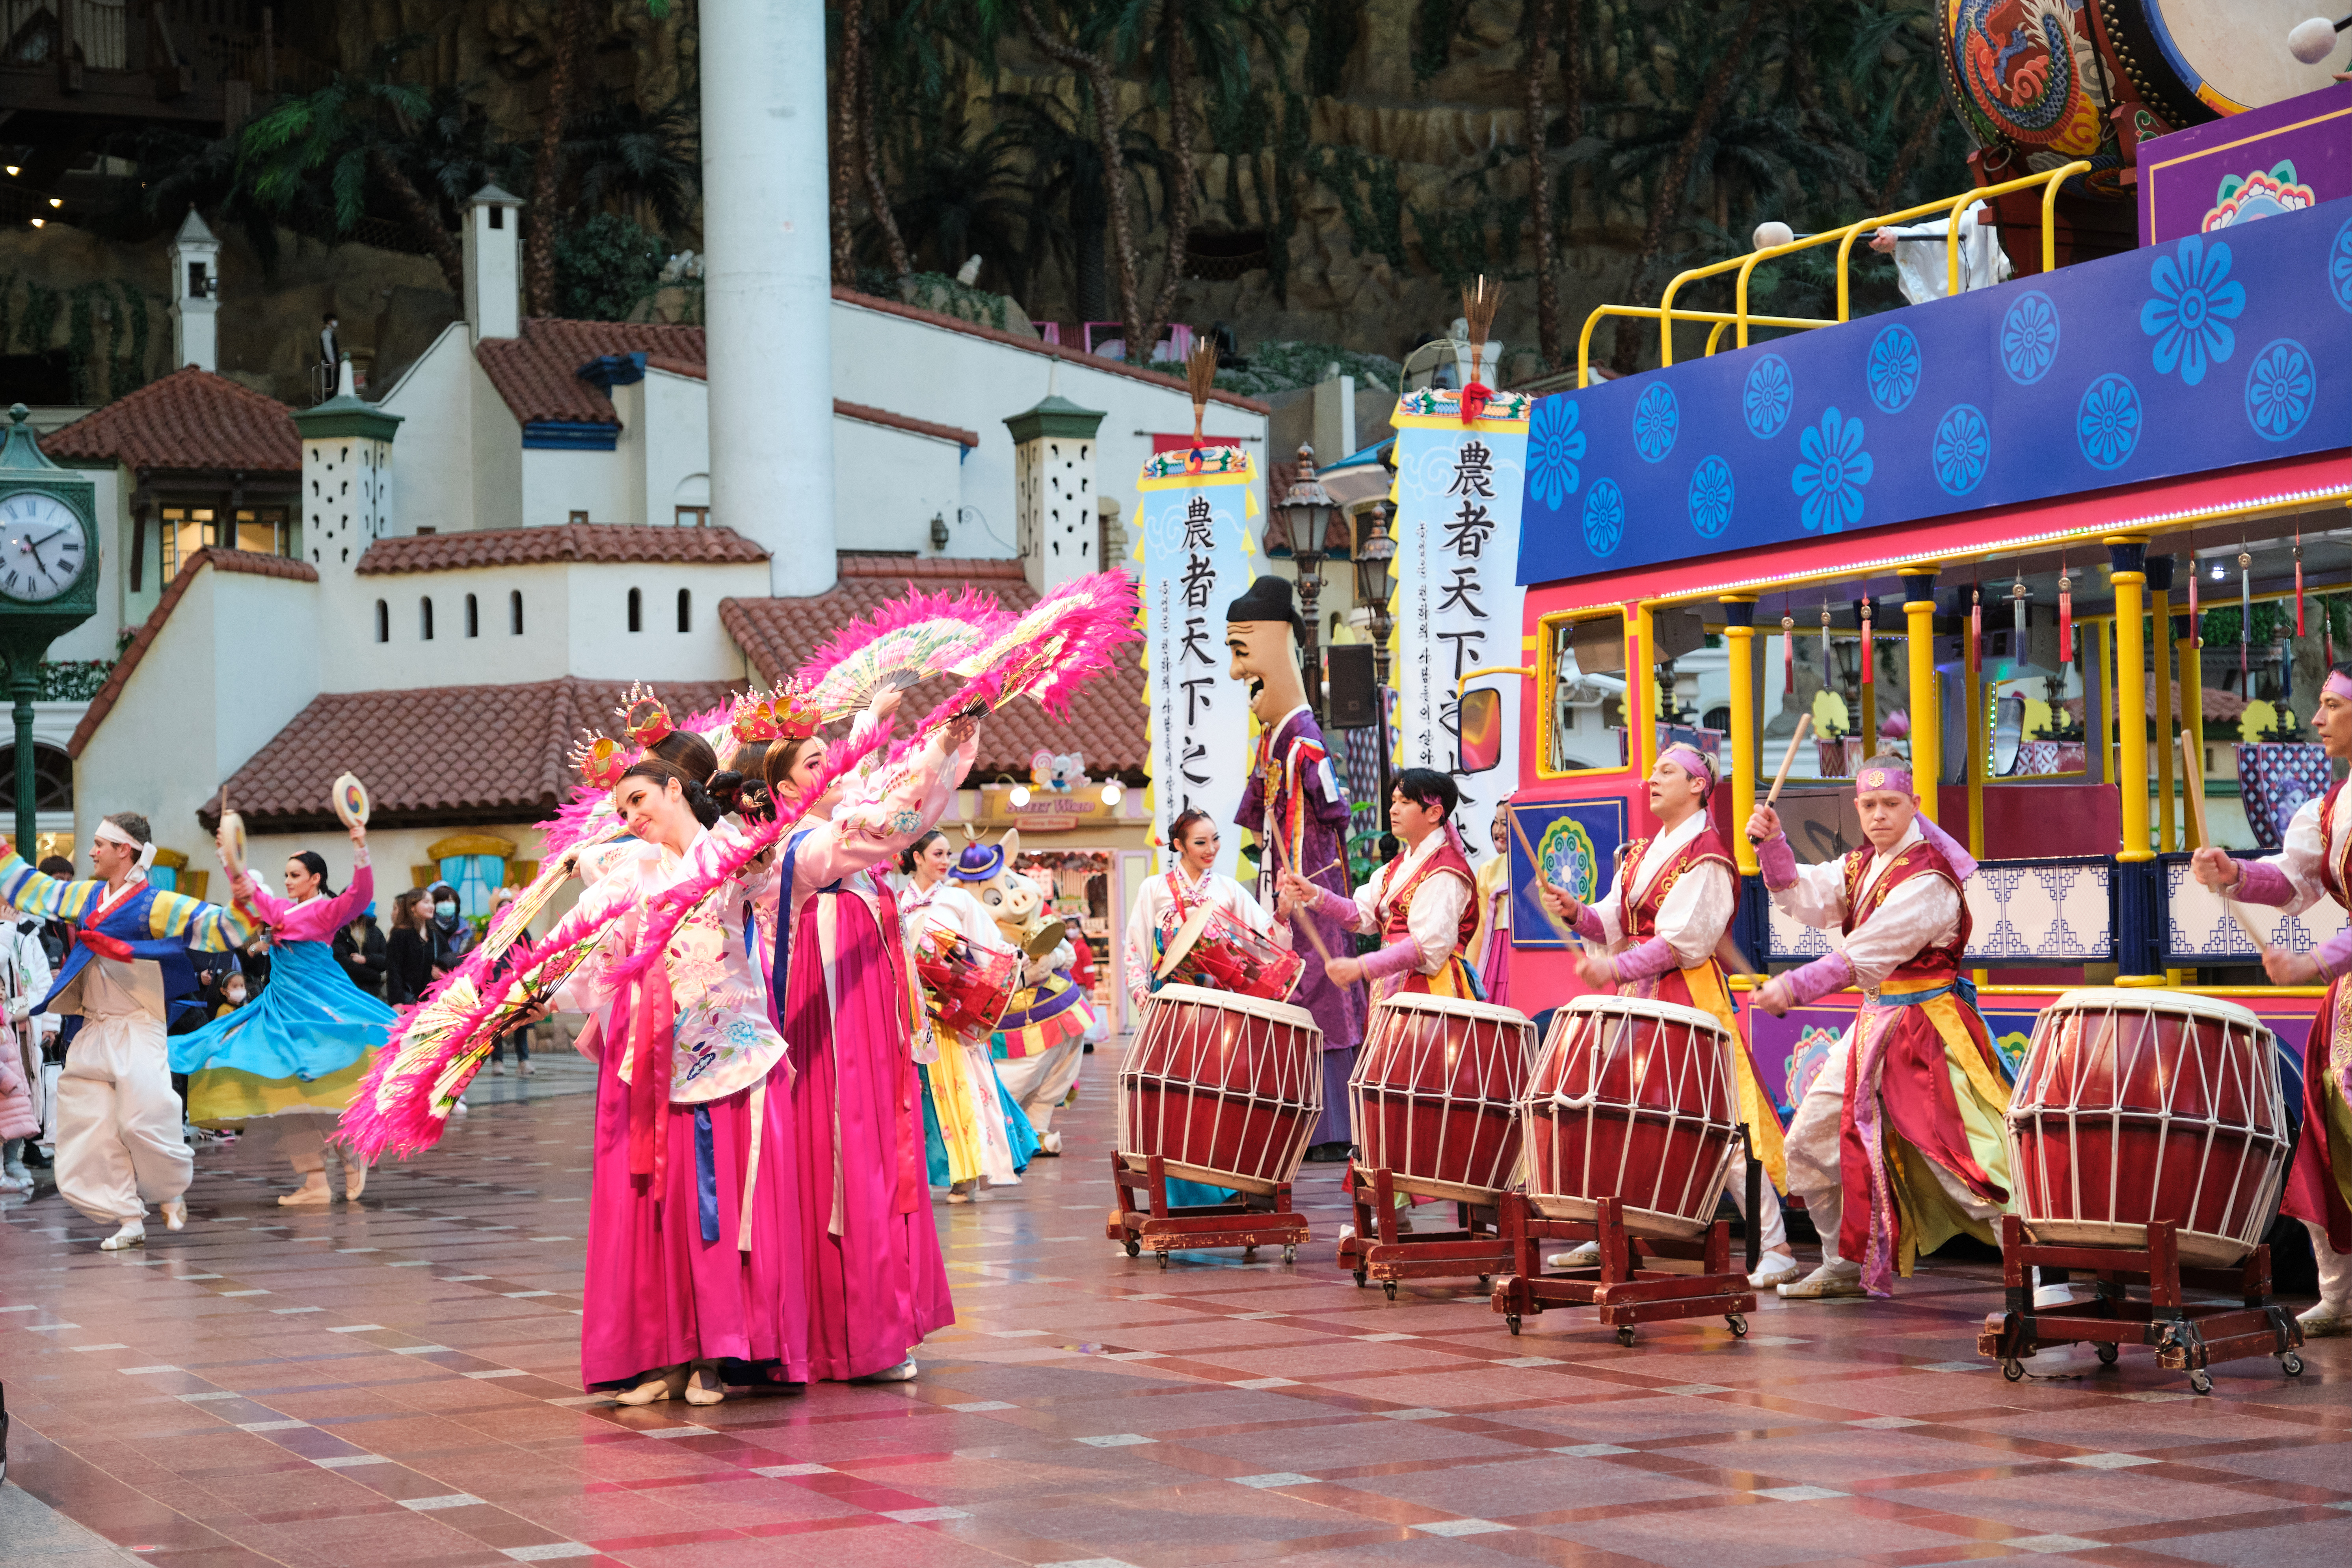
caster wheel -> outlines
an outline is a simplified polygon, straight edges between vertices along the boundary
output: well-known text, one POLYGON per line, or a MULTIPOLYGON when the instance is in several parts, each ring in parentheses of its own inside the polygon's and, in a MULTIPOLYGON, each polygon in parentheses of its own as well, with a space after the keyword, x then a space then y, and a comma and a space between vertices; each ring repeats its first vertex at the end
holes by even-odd
POLYGON ((1368 1277, 1368 1270, 1360 1268, 1353 1271, 1354 1281, 1359 1289, 1366 1287, 1369 1281, 1368 1277))
POLYGON ((2112 1343, 2103 1343, 2098 1344, 2096 1351, 2097 1358, 2102 1364, 2111 1366, 2116 1365, 2119 1359, 2119 1347, 2112 1343))
POLYGON ((1477 1277, 1476 1285, 1479 1291, 1483 1293, 1491 1290, 1491 1277, 1486 1274, 1482 1274, 1477 1277))
POLYGON ((2023 1380, 2025 1373, 2021 1361, 2016 1358, 2003 1358, 2000 1363, 2002 1374, 2006 1380, 2014 1383, 2023 1380))
POLYGON ((2298 1352, 2291 1352, 2280 1358, 2281 1371, 2287 1376, 2294 1377, 2302 1375, 2305 1369, 2303 1361, 2298 1352))
POLYGON ((2202 1369, 2197 1369, 2190 1373, 2189 1384, 2191 1390, 2196 1394, 2201 1395, 2210 1394, 2213 1386, 2210 1373, 2202 1369))
POLYGON ((1283 1250, 1283 1261, 1286 1264, 1296 1263, 1297 1250, 1296 1245, 1286 1245, 1283 1250))
POLYGON ((1392 1301, 1397 1298, 1397 1282, 1393 1280, 1382 1281, 1382 1287, 1386 1299, 1392 1301))
POLYGON ((1131 1258, 1139 1256, 1140 1251, 1139 1242, 1133 1240, 1129 1240, 1124 1244, 1127 1255, 1131 1258))
POLYGON ((1739 1314, 1728 1314, 1726 1321, 1735 1337, 1745 1338, 1748 1331, 1748 1324, 1744 1316, 1739 1314))
POLYGON ((1243 1258, 1245 1263, 1255 1261, 1258 1248, 1255 1246, 1245 1246, 1243 1250, 1243 1258))
POLYGON ((1621 1326, 1616 1331, 1616 1339, 1619 1345, 1630 1347, 1635 1341, 1635 1331, 1631 1326, 1621 1326))
POLYGON ((1521 1333, 1522 1320, 1520 1316, 1516 1314, 1507 1315, 1507 1321, 1510 1333, 1516 1337, 1521 1333))
POLYGON ((1160 1270, 1163 1272, 1167 1270, 1169 1264, 1169 1255, 1166 1251, 1162 1251, 1158 1254, 1160 1270))

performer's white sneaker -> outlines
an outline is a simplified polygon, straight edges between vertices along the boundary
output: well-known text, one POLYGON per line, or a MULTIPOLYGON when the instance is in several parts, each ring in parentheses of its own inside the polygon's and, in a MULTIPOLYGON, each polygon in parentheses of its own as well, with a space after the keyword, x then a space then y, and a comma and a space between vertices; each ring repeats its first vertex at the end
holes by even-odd
POLYGON ((143 1246, 145 1236, 142 1220, 138 1217, 122 1221, 118 1232, 100 1242, 100 1250, 120 1250, 143 1246))
POLYGON ((1751 1289, 1762 1290, 1794 1282, 1801 1278, 1801 1268, 1791 1254, 1767 1253, 1760 1258, 1758 1268, 1747 1278, 1751 1289))
POLYGON ((2352 1302, 2330 1302, 2324 1300, 2298 1315, 2296 1321, 2306 1339, 2352 1336, 2352 1302))
POLYGON ((865 1384, 877 1384, 913 1381, 917 1375, 917 1363, 910 1355, 896 1366, 854 1378, 852 1382, 865 1384))
POLYGON ((1778 1286, 1778 1293, 1781 1298, 1801 1300, 1862 1297, 1867 1294, 1860 1280, 1860 1266, 1852 1260, 1838 1258, 1826 1262, 1801 1280, 1778 1286))
POLYGON ((1598 1267, 1601 1258, 1597 1242, 1585 1242, 1568 1252, 1552 1255, 1546 1258, 1546 1266, 1552 1268, 1576 1268, 1598 1267))
POLYGON ((162 1215, 169 1231, 178 1232, 184 1229, 186 1222, 186 1205, 183 1197, 164 1201, 160 1206, 162 1215))

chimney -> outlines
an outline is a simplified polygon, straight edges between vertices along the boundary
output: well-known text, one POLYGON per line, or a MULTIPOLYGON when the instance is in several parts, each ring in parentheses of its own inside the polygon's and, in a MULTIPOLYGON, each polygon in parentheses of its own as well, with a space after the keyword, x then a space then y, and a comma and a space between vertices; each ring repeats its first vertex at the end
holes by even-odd
POLYGON ((469 197, 462 241, 464 299, 462 302, 473 340, 519 337, 520 314, 519 213, 523 201, 492 184, 487 184, 469 197))
POLYGON ((174 368, 194 365, 207 372, 217 372, 217 260, 221 244, 192 206, 172 242, 169 254, 172 271, 171 309, 174 368))
POLYGON ((347 355, 339 363, 337 394, 324 403, 291 415, 302 447, 301 542, 304 555, 324 576, 348 575, 370 543, 394 531, 391 479, 392 446, 401 416, 386 413, 357 396, 352 361, 347 355))
POLYGON ((1103 412, 1085 409, 1050 389, 1038 405, 1004 420, 1015 444, 1015 531, 1027 580, 1041 594, 1069 581, 1107 568, 1100 553, 1102 532, 1095 481, 1095 445, 1103 412))

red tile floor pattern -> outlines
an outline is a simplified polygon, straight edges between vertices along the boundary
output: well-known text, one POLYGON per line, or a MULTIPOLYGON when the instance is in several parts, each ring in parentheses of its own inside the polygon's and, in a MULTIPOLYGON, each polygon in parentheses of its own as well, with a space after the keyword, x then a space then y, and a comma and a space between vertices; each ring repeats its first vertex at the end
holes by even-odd
POLYGON ((427 1158, 379 1172, 360 1205, 289 1212, 271 1201, 287 1177, 265 1134, 201 1156, 187 1231, 115 1256, 52 1197, 6 1209, 0 1231, 0 1371, 16 1422, 10 1479, 111 1542, 166 1564, 474 1564, 571 1560, 633 1564, 1084 1564, 1552 1563, 1747 1568, 2024 1558, 2112 1564, 2282 1568, 2352 1560, 2352 1341, 2319 1342, 2293 1382, 2267 1358, 2221 1366, 2208 1399, 2137 1352, 2105 1371, 2087 1352, 2044 1352, 2013 1386, 1975 1356, 1974 1329, 1997 1295, 1991 1269, 1933 1265, 1889 1303, 1764 1304, 1744 1342, 1714 1320, 1647 1327, 1628 1349, 1579 1311, 1547 1312, 1515 1339, 1465 1282, 1407 1287, 1393 1303, 1336 1270, 1337 1170, 1309 1167, 1302 1194, 1318 1234, 1294 1267, 1221 1252, 1129 1260, 1105 1238, 1109 1058, 1094 1058, 1066 1155, 976 1205, 938 1207, 960 1321, 927 1344, 919 1382, 624 1410, 578 1390, 576 1341, 591 1100, 576 1064, 554 1060, 532 1081, 483 1080, 472 1116, 427 1158))

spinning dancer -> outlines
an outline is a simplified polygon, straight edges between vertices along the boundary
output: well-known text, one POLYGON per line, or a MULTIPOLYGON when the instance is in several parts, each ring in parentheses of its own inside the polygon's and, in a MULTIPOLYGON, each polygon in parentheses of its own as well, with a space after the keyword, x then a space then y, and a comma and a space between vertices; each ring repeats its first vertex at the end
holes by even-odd
POLYGON ((1918 812, 1907 763, 1883 754, 1866 761, 1857 775, 1857 808, 1868 846, 1825 865, 1799 867, 1773 809, 1759 806, 1747 826, 1776 906, 1808 924, 1843 931, 1842 950, 1766 983, 1754 1000, 1775 1016, 1850 984, 1863 991, 1862 1005, 1799 1105, 1786 1141, 1786 1173, 1821 1233, 1823 1263, 1802 1280, 1779 1287, 1783 1298, 1890 1295, 1894 1276, 1961 1230, 1991 1244, 1990 1220, 2011 1205, 2004 1119, 2010 1091, 1962 963, 1970 926, 1960 887, 1976 863, 1951 837, 1918 812))
POLYGON ((155 852, 146 818, 121 812, 100 819, 89 851, 96 880, 61 882, 36 871, 9 849, 0 857, 0 900, 27 913, 79 921, 74 948, 66 956, 57 981, 37 1010, 81 1016, 58 1087, 56 1176, 60 1196, 90 1219, 120 1226, 100 1247, 113 1251, 144 1243, 144 1200, 157 1201, 170 1230, 182 1229, 193 1163, 182 1131, 181 1104, 170 1083, 166 1030, 172 1013, 192 1003, 196 988, 188 952, 232 952, 251 939, 255 929, 244 913, 152 887, 145 877, 155 852))
MULTIPOLYGON (((2328 989, 2305 1038, 2303 1131, 2284 1186, 2282 1210, 2306 1225, 2319 1270, 2320 1300, 2297 1319, 2309 1338, 2352 1334, 2352 992, 2345 979, 2352 971, 2352 930, 2339 931, 2309 955, 2266 949, 2263 966, 2274 984, 2326 984, 2328 989)), ((2217 847, 2196 850, 2192 867, 2199 880, 2231 899, 2302 912, 2326 898, 2352 910, 2352 792, 2337 780, 2321 799, 2304 802, 2289 822, 2278 856, 2242 862, 2217 847)), ((2352 661, 2336 665, 2325 679, 2312 723, 2329 759, 2352 758, 2352 661)))
POLYGON ((767 786, 780 814, 799 819, 782 841, 780 875, 761 910, 779 930, 771 993, 795 1072, 788 1099, 795 1134, 803 1248, 793 1290, 806 1302, 810 1373, 818 1378, 904 1381, 916 1375, 912 1348, 954 1319, 927 1188, 919 1091, 911 1047, 920 1012, 894 896, 872 872, 939 822, 974 758, 978 721, 966 716, 948 721, 907 766, 886 773, 883 796, 840 805, 840 784, 826 775, 826 743, 809 721, 792 718, 765 759, 767 786))
MULTIPOLYGON (((919 1039, 917 1063, 923 1085, 927 1163, 930 1184, 948 1186, 950 1203, 973 1202, 986 1186, 1017 1184, 1038 1144, 1028 1119, 1004 1088, 992 1059, 990 1030, 950 1024, 952 998, 936 994, 927 981, 924 989, 934 1049, 927 1063, 919 1039)), ((899 868, 909 879, 898 902, 910 952, 919 952, 925 943, 947 942, 958 962, 970 963, 1012 951, 972 896, 948 876, 956 858, 947 837, 936 829, 925 832, 899 858, 899 868)))
MULTIPOLYGON (((1300 622, 1287 578, 1261 576, 1227 608, 1227 645, 1232 654, 1231 678, 1248 684, 1251 711, 1261 726, 1258 746, 1234 822, 1257 836, 1260 861, 1258 900, 1272 904, 1286 878, 1297 876, 1333 895, 1334 903, 1311 905, 1301 918, 1319 921, 1324 946, 1336 955, 1347 951, 1350 915, 1313 912, 1317 908, 1341 909, 1349 903, 1349 883, 1344 854, 1349 806, 1331 768, 1328 751, 1307 701, 1299 665, 1300 622)), ((1306 1157, 1312 1163, 1346 1160, 1351 1132, 1347 1086, 1364 1027, 1364 1003, 1352 987, 1309 965, 1291 1000, 1311 1012, 1323 1036, 1324 1112, 1306 1157)))
MULTIPOLYGON (((1778 1113, 1758 1086, 1749 1052, 1717 952, 1738 906, 1735 861, 1707 819, 1706 803, 1717 778, 1713 762, 1691 746, 1676 744, 1662 754, 1648 781, 1649 805, 1661 827, 1654 838, 1635 840, 1618 862, 1617 876, 1602 900, 1587 906, 1554 885, 1539 889, 1547 904, 1588 940, 1606 947, 1606 954, 1588 952, 1578 961, 1580 978, 1592 988, 1700 1009, 1715 1016, 1733 1036, 1738 1117, 1747 1131, 1748 1149, 1763 1165, 1768 1181, 1761 1190, 1760 1258, 1749 1283, 1759 1289, 1793 1282, 1800 1273, 1786 1237, 1778 1194, 1788 1179, 1778 1113)), ((1735 1179, 1730 1187, 1735 1203, 1745 1210, 1745 1182, 1735 1179)), ((1583 1261, 1571 1252, 1568 1267, 1583 1261)), ((1586 1249, 1598 1260, 1597 1243, 1586 1249)))
POLYGON ((1460 802, 1457 787, 1448 774, 1418 767, 1402 770, 1392 789, 1390 826, 1402 844, 1401 853, 1349 899, 1285 871, 1278 914, 1302 913, 1340 925, 1343 931, 1378 936, 1384 945, 1366 958, 1333 954, 1323 972, 1336 987, 1372 981, 1376 998, 1407 992, 1475 1000, 1484 999, 1463 950, 1478 925, 1473 872, 1450 819, 1460 802))
MULTIPOLYGON (((338 1117, 356 1094, 374 1053, 384 1045, 397 1015, 383 1002, 362 991, 332 952, 333 937, 373 900, 373 888, 363 825, 349 829, 355 852, 352 881, 340 895, 327 886, 325 859, 314 851, 299 852, 285 863, 287 897, 274 896, 247 872, 232 883, 236 907, 268 929, 273 940, 270 980, 257 1000, 171 1042, 171 1070, 188 1075, 186 1121, 199 1126, 234 1125, 275 1117, 283 1130, 280 1146, 303 1184, 278 1200, 289 1206, 330 1204, 321 1118, 338 1117)), ((366 1184, 366 1163, 346 1149, 342 1155, 345 1196, 356 1201, 366 1184)), ((219 847, 225 870, 232 865, 225 839, 219 847)))

